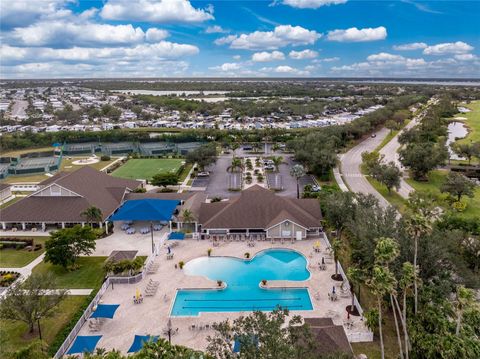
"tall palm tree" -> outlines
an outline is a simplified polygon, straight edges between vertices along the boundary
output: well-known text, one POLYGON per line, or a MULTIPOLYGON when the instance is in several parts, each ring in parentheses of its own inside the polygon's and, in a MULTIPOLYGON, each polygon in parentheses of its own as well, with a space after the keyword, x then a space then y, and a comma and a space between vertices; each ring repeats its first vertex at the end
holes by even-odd
POLYGON ((381 353, 381 358, 384 359, 385 355, 382 327, 382 310, 383 298, 385 294, 394 292, 394 290, 396 283, 395 277, 387 267, 380 265, 375 265, 373 269, 372 276, 367 282, 367 285, 372 289, 372 293, 376 296, 378 313, 378 320, 380 341, 381 353))
POLYGON ((96 223, 101 222, 103 218, 102 211, 98 208, 94 206, 90 206, 84 211, 81 214, 91 226, 93 229, 93 223, 98 222, 96 223))
POLYGON ((416 316, 418 309, 418 281, 417 277, 418 271, 417 263, 418 247, 418 243, 421 238, 431 233, 432 227, 430 221, 427 217, 422 214, 417 212, 409 215, 406 220, 407 232, 414 240, 414 254, 413 265, 415 269, 414 274, 413 282, 414 288, 414 312, 416 316))
POLYGON ((295 176, 297 187, 297 198, 300 198, 299 183, 299 179, 305 175, 305 170, 303 166, 299 164, 296 164, 291 168, 290 173, 294 178, 295 176))
POLYGON ((243 169, 243 165, 242 160, 241 158, 234 157, 232 160, 231 164, 228 168, 227 166, 227 172, 234 172, 238 169, 242 170, 243 169))
POLYGON ((403 307, 401 312, 399 307, 398 301, 396 297, 394 297, 395 302, 398 312, 402 314, 400 316, 403 328, 405 352, 405 358, 408 359, 410 346, 409 341, 407 322, 407 309, 406 311, 407 303, 407 296, 413 284, 415 276, 415 269, 411 262, 405 262, 402 266, 402 274, 399 282, 399 286, 402 290, 403 294, 402 307, 403 307))
POLYGON ((233 153, 233 158, 237 157, 236 156, 236 150, 240 147, 238 143, 239 142, 233 142, 232 144, 231 142, 230 148, 232 149, 233 153))
POLYGON ((351 306, 351 312, 353 312, 355 307, 354 301, 355 287, 356 285, 357 287, 357 298, 359 302, 360 300, 360 288, 361 288, 360 284, 363 280, 365 275, 364 271, 359 268, 355 266, 352 266, 348 268, 347 272, 347 276, 350 282, 350 287, 352 299, 351 306))
POLYGON ((458 336, 460 332, 461 327, 461 323, 464 311, 469 305, 475 302, 475 296, 473 291, 463 286, 460 286, 457 288, 455 305, 457 313, 456 328, 456 335, 458 336))
POLYGON ((279 171, 279 167, 283 162, 283 157, 281 156, 275 156, 271 158, 273 159, 272 160, 274 164, 275 168, 277 172, 279 171))
POLYGON ((183 223, 191 223, 195 221, 195 219, 191 210, 187 209, 185 209, 182 211, 183 223))
POLYGON ((335 280, 339 280, 338 267, 338 260, 339 252, 342 248, 342 243, 340 240, 336 239, 332 241, 331 245, 331 249, 333 253, 335 265, 335 274, 332 278, 335 280))

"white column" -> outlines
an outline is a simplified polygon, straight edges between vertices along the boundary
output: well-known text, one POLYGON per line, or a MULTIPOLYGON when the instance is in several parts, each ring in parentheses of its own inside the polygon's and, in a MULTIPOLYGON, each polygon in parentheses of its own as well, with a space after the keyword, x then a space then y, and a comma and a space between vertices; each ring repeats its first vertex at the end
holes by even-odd
POLYGON ((65 222, 62 222, 61 225, 62 229, 65 229, 65 222))
POLYGON ((106 234, 110 233, 109 232, 108 220, 107 222, 106 220, 105 224, 106 230, 106 234))
POLYGON ((82 222, 81 225, 82 228, 84 228, 85 224, 85 222, 82 222))
POLYGON ((25 231, 26 230, 26 226, 25 222, 22 222, 22 230, 25 231))
POLYGON ((103 228, 103 222, 99 222, 99 227, 102 228, 103 228))
POLYGON ((46 229, 46 225, 45 222, 42 222, 42 230, 44 233, 46 229))
POLYGON ((193 222, 195 223, 195 231, 197 234, 198 230, 198 223, 197 222, 193 222))
POLYGON ((173 222, 169 221, 169 229, 171 233, 172 231, 172 223, 173 222))
POLYGON ((6 230, 6 222, 1 222, 2 228, 4 230, 6 230))

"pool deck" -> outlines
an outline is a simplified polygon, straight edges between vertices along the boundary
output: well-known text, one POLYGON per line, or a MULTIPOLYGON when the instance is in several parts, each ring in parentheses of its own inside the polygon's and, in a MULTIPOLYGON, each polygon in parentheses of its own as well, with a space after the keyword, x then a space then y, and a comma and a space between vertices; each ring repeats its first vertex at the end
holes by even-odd
MULTIPOLYGON (((160 265, 156 274, 149 274, 139 284, 115 284, 114 289, 109 288, 102 298, 103 304, 120 304, 114 318, 105 321, 99 332, 91 332, 86 323, 78 335, 103 335, 97 346, 108 349, 115 348, 125 353, 133 341, 134 335, 160 335, 165 337, 164 332, 175 297, 176 289, 209 288, 218 288, 217 283, 204 277, 188 276, 174 266, 181 261, 185 263, 192 259, 207 255, 207 250, 212 247, 212 256, 234 256, 243 259, 244 253, 249 252, 252 257, 260 251, 272 248, 281 248, 294 249, 307 257, 311 278, 306 281, 269 281, 267 287, 308 287, 314 309, 310 311, 292 311, 291 314, 298 314, 304 317, 331 317, 336 325, 343 325, 346 318, 345 308, 351 303, 351 296, 339 296, 336 302, 329 301, 328 294, 335 285, 339 295, 341 283, 330 279, 335 270, 333 260, 328 261, 326 270, 319 270, 318 265, 322 257, 327 257, 326 245, 322 242, 321 253, 314 253, 313 246, 318 239, 273 244, 269 241, 257 242, 255 247, 250 247, 244 242, 223 243, 216 248, 208 241, 185 240, 173 249, 174 260, 166 260, 165 249, 154 261, 160 265), (133 304, 133 298, 137 288, 143 293, 150 279, 160 282, 160 286, 155 296, 145 296, 142 304, 133 304)), ((191 325, 203 325, 223 321, 228 318, 231 320, 249 312, 229 313, 225 311, 215 313, 203 313, 195 317, 171 317, 174 328, 178 328, 178 333, 172 337, 172 342, 204 351, 208 344, 206 337, 214 334, 214 330, 190 330, 191 325)), ((354 337, 368 337, 368 330, 359 317, 351 317, 355 323, 352 329, 345 328, 347 335, 354 337)))

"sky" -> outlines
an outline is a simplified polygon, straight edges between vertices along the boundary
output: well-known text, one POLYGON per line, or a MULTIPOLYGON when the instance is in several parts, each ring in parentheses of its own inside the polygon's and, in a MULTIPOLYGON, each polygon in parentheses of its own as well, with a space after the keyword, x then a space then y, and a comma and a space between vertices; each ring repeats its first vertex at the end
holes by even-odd
POLYGON ((18 78, 171 77, 337 77, 480 78, 480 1, 429 1, 407 0, 387 1, 333 0, 198 1, 176 0, 0 0, 0 75, 1 79, 18 78))

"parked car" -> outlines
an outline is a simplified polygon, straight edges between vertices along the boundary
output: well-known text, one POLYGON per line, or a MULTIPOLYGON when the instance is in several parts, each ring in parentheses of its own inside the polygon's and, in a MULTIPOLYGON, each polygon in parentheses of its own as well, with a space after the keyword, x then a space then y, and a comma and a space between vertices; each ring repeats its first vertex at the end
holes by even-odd
POLYGON ((199 172, 197 175, 197 177, 208 177, 210 173, 207 171, 203 171, 205 172, 199 172))
POLYGON ((375 132, 374 134, 371 135, 372 138, 375 138, 376 136, 375 132))
POLYGON ((312 185, 311 190, 311 192, 319 192, 321 191, 321 187, 317 185, 312 185))

